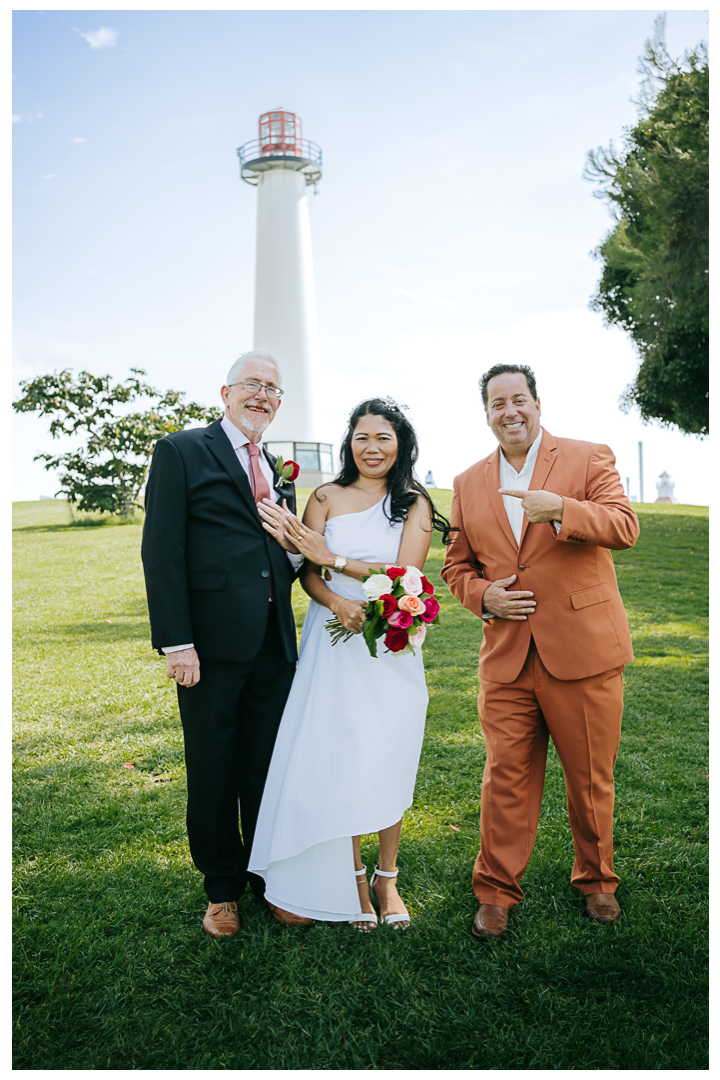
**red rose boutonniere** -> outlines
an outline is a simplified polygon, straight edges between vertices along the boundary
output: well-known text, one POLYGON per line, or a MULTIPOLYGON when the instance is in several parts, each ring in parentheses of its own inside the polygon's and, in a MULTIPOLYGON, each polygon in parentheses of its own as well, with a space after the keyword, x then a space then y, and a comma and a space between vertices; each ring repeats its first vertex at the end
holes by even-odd
POLYGON ((275 467, 276 471, 282 480, 290 482, 294 482, 300 471, 300 466, 294 461, 290 459, 286 461, 280 456, 278 456, 275 463, 275 467))

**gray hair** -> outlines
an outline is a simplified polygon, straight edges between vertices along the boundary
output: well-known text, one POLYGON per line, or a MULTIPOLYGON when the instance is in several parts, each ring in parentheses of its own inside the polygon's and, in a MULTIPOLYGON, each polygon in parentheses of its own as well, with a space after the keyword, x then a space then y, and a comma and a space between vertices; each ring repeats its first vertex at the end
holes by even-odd
POLYGON ((282 371, 276 359, 268 350, 257 349, 242 354, 233 364, 228 372, 227 381, 228 386, 234 383, 237 379, 246 363, 253 359, 260 359, 271 363, 275 368, 277 372, 279 382, 282 383, 282 371))

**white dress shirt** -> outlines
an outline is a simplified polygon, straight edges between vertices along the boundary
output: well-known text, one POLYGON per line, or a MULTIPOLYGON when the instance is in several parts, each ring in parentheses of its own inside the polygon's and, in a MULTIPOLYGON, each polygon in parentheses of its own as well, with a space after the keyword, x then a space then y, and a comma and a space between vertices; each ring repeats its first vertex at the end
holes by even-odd
MULTIPOLYGON (((221 427, 230 441, 240 463, 248 477, 252 489, 250 456, 247 447, 250 440, 225 414, 221 421, 221 427)), ((272 501, 277 504, 281 501, 281 494, 274 489, 275 477, 274 472, 263 451, 262 437, 257 444, 260 451, 258 458, 259 467, 267 481, 272 501)), ((303 555, 285 552, 294 569, 298 569, 304 559, 303 555)), ((194 647, 192 643, 162 648, 165 654, 194 647)))
MULTIPOLYGON (((540 432, 528 451, 523 467, 519 472, 508 462, 501 449, 499 466, 500 488, 528 491, 533 471, 542 439, 543 432, 541 427, 540 432)), ((503 504, 518 547, 520 543, 524 514, 521 499, 508 495, 503 495, 503 504)))
MULTIPOLYGON (((529 449, 522 469, 518 472, 507 460, 500 449, 499 469, 500 487, 510 489, 528 491, 542 439, 543 433, 542 427, 537 437, 529 449)), ((521 538, 524 514, 521 499, 515 496, 502 495, 503 503, 512 532, 519 547, 521 538)), ((482 618, 489 619, 495 617, 483 609, 482 618)), ((556 532, 560 531, 561 523, 553 522, 556 532)))

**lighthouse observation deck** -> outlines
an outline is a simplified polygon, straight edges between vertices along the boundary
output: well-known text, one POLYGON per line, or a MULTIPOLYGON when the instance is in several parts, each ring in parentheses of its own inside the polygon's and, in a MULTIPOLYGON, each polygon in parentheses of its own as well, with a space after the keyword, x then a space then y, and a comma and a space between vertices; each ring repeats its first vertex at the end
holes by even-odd
POLYGON ((322 175, 322 150, 317 144, 302 137, 302 118, 297 114, 282 109, 262 114, 259 119, 259 138, 243 144, 237 151, 241 169, 241 179, 256 186, 262 173, 277 168, 289 169, 303 173, 307 185, 316 184, 322 175))

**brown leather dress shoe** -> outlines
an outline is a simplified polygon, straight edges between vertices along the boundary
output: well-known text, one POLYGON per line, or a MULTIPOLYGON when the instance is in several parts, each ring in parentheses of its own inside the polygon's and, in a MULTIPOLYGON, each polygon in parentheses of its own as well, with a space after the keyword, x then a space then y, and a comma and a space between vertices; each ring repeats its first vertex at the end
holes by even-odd
POLYGON ((621 910, 614 895, 610 893, 594 893, 592 894, 586 894, 586 913, 591 920, 605 924, 615 923, 621 916, 621 910))
POLYGON ((297 915, 275 906, 268 901, 264 900, 276 921, 285 926, 294 927, 305 927, 313 925, 315 920, 297 915))
POLYGON ((485 941, 501 938, 505 932, 508 924, 509 909, 496 905, 486 904, 481 904, 473 920, 471 927, 471 933, 476 939, 485 941))
POLYGON ((214 937, 233 937, 239 932, 239 916, 236 902, 230 902, 214 903, 210 902, 203 920, 203 927, 208 934, 214 937))

